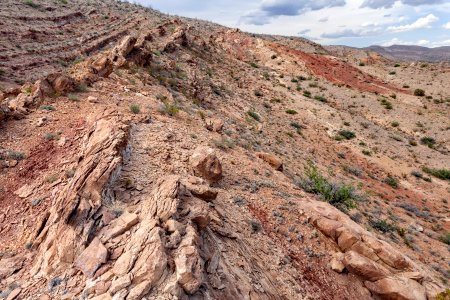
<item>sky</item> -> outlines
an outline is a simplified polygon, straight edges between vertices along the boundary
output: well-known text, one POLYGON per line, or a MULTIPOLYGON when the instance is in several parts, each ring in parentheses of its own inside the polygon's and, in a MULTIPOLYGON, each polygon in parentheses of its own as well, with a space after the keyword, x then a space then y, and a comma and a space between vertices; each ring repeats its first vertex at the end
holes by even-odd
POLYGON ((371 45, 389 46, 394 44, 413 45, 419 45, 429 47, 450 46, 450 0, 129 0, 167 13, 206 20, 248 32, 304 37, 319 43, 327 45, 345 45, 357 47, 365 47, 371 45))

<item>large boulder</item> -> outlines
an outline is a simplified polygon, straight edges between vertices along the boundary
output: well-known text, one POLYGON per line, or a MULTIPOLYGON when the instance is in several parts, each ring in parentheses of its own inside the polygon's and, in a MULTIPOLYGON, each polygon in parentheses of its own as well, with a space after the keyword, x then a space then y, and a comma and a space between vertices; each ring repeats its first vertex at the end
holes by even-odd
POLYGON ((427 300, 426 292, 424 287, 416 281, 411 279, 397 276, 391 276, 379 280, 375 282, 366 281, 365 285, 371 292, 376 294, 380 296, 384 299, 395 300, 427 300))
POLYGON ((374 281, 390 275, 390 272, 385 268, 379 264, 353 251, 348 251, 350 252, 345 253, 344 257, 342 261, 348 271, 352 273, 360 276, 365 279, 370 281, 374 281))
POLYGON ((194 174, 203 178, 211 182, 215 182, 219 181, 222 177, 222 168, 221 163, 215 154, 214 149, 204 146, 200 146, 196 148, 193 154, 190 158, 190 163, 193 170, 194 174))
POLYGON ((75 262, 75 267, 83 272, 86 277, 90 278, 94 276, 95 272, 101 265, 107 261, 108 251, 98 238, 94 238, 94 239, 90 244, 78 257, 75 262))

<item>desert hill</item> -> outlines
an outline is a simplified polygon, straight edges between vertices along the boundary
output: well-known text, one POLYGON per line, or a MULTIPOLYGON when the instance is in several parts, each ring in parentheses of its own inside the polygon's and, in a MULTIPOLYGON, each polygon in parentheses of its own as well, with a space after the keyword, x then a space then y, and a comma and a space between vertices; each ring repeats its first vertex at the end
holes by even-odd
POLYGON ((327 47, 299 38, 250 34, 204 21, 169 16, 147 8, 117 1, 73 0, 17 1, 7 0, 0 3, 1 42, 0 87, 0 299, 415 299, 447 299, 449 295, 449 146, 450 65, 446 63, 415 64, 394 62, 373 52, 349 48, 327 47))

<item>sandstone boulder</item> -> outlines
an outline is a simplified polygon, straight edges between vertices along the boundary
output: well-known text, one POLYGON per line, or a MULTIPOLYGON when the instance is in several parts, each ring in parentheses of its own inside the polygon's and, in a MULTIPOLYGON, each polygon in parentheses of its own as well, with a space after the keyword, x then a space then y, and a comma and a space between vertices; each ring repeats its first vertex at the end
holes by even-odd
POLYGON ((213 149, 205 146, 200 146, 196 148, 193 154, 190 158, 190 163, 195 175, 199 176, 211 182, 216 182, 222 178, 222 166, 213 149))
POLYGON ((342 261, 348 271, 370 281, 374 281, 390 275, 390 272, 385 268, 379 264, 353 251, 348 251, 350 252, 345 253, 344 257, 342 261))
POLYGON ((22 267, 25 259, 21 257, 17 256, 16 257, 6 258, 2 258, 0 261, 0 280, 4 279, 8 277, 18 270, 20 270, 22 267))
POLYGON ((366 281, 365 286, 372 292, 380 296, 384 299, 397 300, 427 300, 425 288, 417 282, 411 279, 397 276, 391 276, 379 280, 375 282, 366 281))
POLYGON ((94 239, 90 244, 78 257, 75 262, 75 267, 83 272, 86 277, 90 278, 94 276, 95 272, 101 265, 107 261, 108 251, 98 238, 94 238, 94 239))
POLYGON ((275 169, 279 171, 282 171, 283 169, 283 163, 281 159, 270 153, 259 152, 255 154, 263 160, 273 167, 275 169))

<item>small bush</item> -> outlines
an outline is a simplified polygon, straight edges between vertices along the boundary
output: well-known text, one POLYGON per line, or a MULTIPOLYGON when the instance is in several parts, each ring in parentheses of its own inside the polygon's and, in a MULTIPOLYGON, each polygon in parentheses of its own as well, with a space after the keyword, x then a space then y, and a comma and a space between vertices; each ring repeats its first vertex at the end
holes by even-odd
POLYGON ((327 101, 327 99, 323 96, 314 96, 314 99, 318 101, 326 103, 327 101))
POLYGON ((391 71, 390 70, 389 75, 395 75, 396 73, 396 71, 391 71))
POLYGON ((435 146, 436 142, 436 140, 434 138, 430 137, 424 137, 422 138, 421 138, 420 142, 422 142, 420 143, 429 147, 429 148, 433 148, 435 146))
POLYGON ((254 95, 258 97, 262 97, 263 95, 263 94, 261 90, 255 90, 254 93, 254 95))
POLYGON ((55 140, 59 138, 59 135, 56 133, 46 133, 44 136, 45 139, 48 140, 55 140))
POLYGON ((384 233, 397 231, 396 230, 397 228, 398 227, 393 224, 390 223, 385 220, 379 220, 369 219, 368 224, 375 229, 384 233))
POLYGON ((384 182, 393 188, 395 188, 395 189, 399 187, 399 183, 397 179, 391 176, 387 176, 389 177, 385 178, 384 182))
POLYGON ((399 126, 399 122, 397 121, 393 121, 391 124, 392 127, 398 127, 399 126))
POLYGON ((354 132, 347 130, 340 130, 338 133, 338 135, 343 137, 344 138, 348 140, 352 139, 356 137, 356 134, 354 132))
POLYGON ((385 98, 384 97, 381 101, 381 103, 385 108, 389 110, 393 109, 393 107, 392 103, 385 98))
POLYGON ((140 106, 137 104, 131 104, 130 107, 130 111, 135 114, 139 114, 140 112, 140 106))
POLYGON ((254 68, 259 68, 258 64, 254 63, 256 62, 251 62, 250 65, 251 66, 254 68))
POLYGON ((414 95, 417 96, 421 97, 425 96, 425 91, 422 89, 417 89, 414 91, 414 95))
POLYGON ((40 108, 41 110, 54 111, 55 109, 53 106, 49 105, 44 105, 40 106, 40 108))
POLYGON ((255 120, 259 122, 260 122, 261 118, 255 111, 248 111, 247 114, 255 120))
POLYGON ((303 91, 303 96, 308 97, 306 98, 311 98, 311 92, 307 90, 303 91))
POLYGON ((398 63, 393 66, 396 67, 396 68, 401 66, 400 65, 400 63, 399 65, 398 63))
POLYGON ((359 66, 365 66, 365 63, 363 62, 361 62, 360 61, 359 66))
POLYGON ((24 4, 34 8, 38 8, 39 6, 40 5, 35 3, 31 0, 25 0, 24 3, 24 4))
POLYGON ((8 156, 10 159, 19 161, 25 159, 26 157, 25 153, 17 151, 10 151, 8 154, 8 156))
POLYGON ((450 232, 445 233, 447 234, 441 236, 441 237, 438 239, 442 242, 448 245, 450 245, 450 232))
POLYGON ((295 128, 298 129, 302 129, 302 127, 299 123, 295 122, 291 122, 290 125, 295 128))
POLYGON ((235 145, 233 140, 223 137, 221 139, 213 140, 213 144, 218 148, 225 150, 234 148, 235 145))
POLYGON ((88 88, 86 84, 80 84, 74 89, 78 92, 87 92, 87 91, 88 88))
POLYGON ((425 167, 423 167, 422 170, 426 173, 443 180, 450 180, 450 169, 437 169, 425 167))
POLYGON ((354 167, 347 165, 346 165, 343 167, 344 171, 357 177, 361 177, 363 173, 363 170, 359 169, 361 168, 354 167))
POLYGON ((372 154, 370 150, 364 149, 363 148, 362 153, 367 156, 371 156, 372 154))
POLYGON ((170 116, 175 116, 180 110, 180 109, 177 105, 173 104, 168 103, 170 102, 164 101, 161 106, 160 111, 161 112, 164 114, 168 114, 170 116))
POLYGON ((298 112, 292 109, 287 109, 286 112, 288 114, 294 115, 298 113, 298 112))
POLYGON ((79 101, 79 99, 77 95, 73 94, 68 94, 67 96, 70 101, 79 101))
POLYGON ((300 180, 299 185, 301 187, 307 192, 320 195, 323 200, 344 211, 357 207, 357 202, 362 198, 358 195, 357 195, 353 186, 339 183, 330 182, 321 174, 316 165, 310 162, 305 167, 305 177, 300 180))
POLYGON ((403 88, 410 88, 410 86, 406 84, 405 85, 404 83, 403 88))
POLYGON ((275 54, 271 56, 271 59, 276 59, 277 58, 277 54, 276 56, 275 54))

